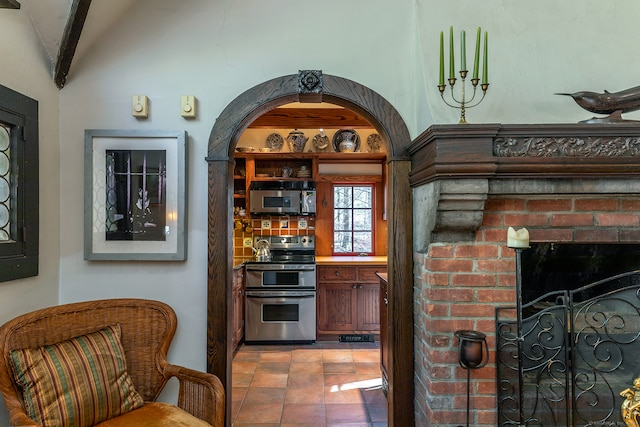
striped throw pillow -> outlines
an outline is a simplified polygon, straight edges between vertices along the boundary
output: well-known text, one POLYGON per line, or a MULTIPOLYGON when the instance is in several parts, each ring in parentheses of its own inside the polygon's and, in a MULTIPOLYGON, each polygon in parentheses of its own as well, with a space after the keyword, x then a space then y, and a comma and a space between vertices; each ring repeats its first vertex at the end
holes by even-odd
POLYGON ((88 427, 131 410, 141 407, 144 403, 141 397, 135 390, 131 379, 127 371, 124 353, 120 340, 121 331, 119 325, 114 325, 95 332, 55 344, 33 349, 12 350, 11 355, 11 363, 14 376, 21 389, 27 414, 42 427, 56 426, 61 427, 88 427))

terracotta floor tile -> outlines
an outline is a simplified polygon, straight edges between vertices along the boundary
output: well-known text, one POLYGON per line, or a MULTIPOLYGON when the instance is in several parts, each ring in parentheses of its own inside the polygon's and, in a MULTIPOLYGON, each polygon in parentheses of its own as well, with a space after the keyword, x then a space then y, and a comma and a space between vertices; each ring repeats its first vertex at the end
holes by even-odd
POLYGON ((355 365, 355 369, 358 374, 380 375, 380 362, 357 362, 353 365, 355 365))
POLYGON ((371 424, 367 422, 328 422, 325 427, 371 427, 371 424))
POLYGON ((281 351, 272 351, 270 352, 263 352, 260 358, 261 363, 277 362, 281 363, 286 361, 287 363, 291 361, 291 352, 281 351))
POLYGON ((380 422, 387 422, 387 410, 386 406, 383 406, 379 404, 367 404, 367 408, 369 415, 371 421, 380 422))
POLYGON ((255 373, 249 387, 275 387, 282 388, 286 387, 288 379, 288 374, 281 374, 259 373, 255 373))
POLYGON ((322 362, 322 349, 305 350, 303 349, 296 349, 292 351, 291 358, 292 362, 302 362, 306 363, 315 362, 322 362))
POLYGON ((274 403, 283 404, 284 402, 286 388, 258 387, 250 387, 248 390, 244 399, 244 402, 249 403, 274 403))
POLYGON ((289 373, 287 385, 289 387, 313 387, 311 386, 324 387, 324 381, 322 373, 305 372, 298 372, 296 373, 289 373))
POLYGON ((296 387, 288 386, 286 390, 285 399, 285 405, 290 404, 324 404, 324 387, 320 386, 316 387, 296 387))
POLYGON ((336 387, 325 387, 324 400, 325 398, 325 404, 340 404, 344 403, 355 404, 365 404, 365 400, 362 394, 360 389, 355 388, 345 389, 340 389, 336 387))
POLYGON ((331 362, 329 363, 324 363, 323 368, 325 373, 356 373, 356 367, 354 363, 348 362, 331 362))
POLYGON ((319 425, 324 425, 326 417, 325 412, 325 406, 321 404, 301 404, 289 405, 285 404, 282 415, 282 423, 287 423, 294 424, 292 423, 319 425))
POLYGON ((360 381, 360 377, 355 373, 324 373, 324 383, 325 387, 338 386, 342 386, 343 384, 352 383, 360 381))
POLYGON ((285 362, 262 362, 258 364, 255 373, 259 373, 278 374, 285 374, 289 373, 290 368, 290 364, 285 362))
POLYGON ((270 404, 266 403, 262 404, 256 404, 248 402, 243 402, 236 420, 237 423, 249 423, 249 425, 255 425, 261 423, 279 423, 281 418, 283 404, 270 404), (248 408, 245 410, 245 404, 248 408))
POLYGON ((290 365, 290 374, 299 373, 310 373, 315 374, 322 377, 323 371, 323 363, 320 361, 311 361, 309 362, 292 362, 290 365))
POLYGON ((368 350, 352 350, 352 356, 355 363, 362 362, 371 362, 380 363, 380 354, 379 350, 372 350, 366 349, 368 350))
POLYGON ((233 373, 238 373, 243 374, 256 372, 255 371, 258 365, 256 361, 236 361, 234 360, 232 365, 233 373))
POLYGON ((319 342, 312 345, 284 345, 280 346, 242 345, 234 357, 232 381, 233 385, 231 408, 234 427, 366 427, 387 427, 387 401, 380 387, 379 350, 376 343, 353 343, 319 342))
POLYGON ((323 362, 328 363, 336 363, 353 362, 353 358, 351 350, 323 350, 323 362))
POLYGON ((343 423, 348 422, 365 423, 369 422, 368 412, 365 405, 355 404, 326 404, 326 415, 327 423, 335 423, 339 422, 343 423))
POLYGON ((232 376, 232 387, 248 387, 253 377, 253 374, 234 373, 232 376))

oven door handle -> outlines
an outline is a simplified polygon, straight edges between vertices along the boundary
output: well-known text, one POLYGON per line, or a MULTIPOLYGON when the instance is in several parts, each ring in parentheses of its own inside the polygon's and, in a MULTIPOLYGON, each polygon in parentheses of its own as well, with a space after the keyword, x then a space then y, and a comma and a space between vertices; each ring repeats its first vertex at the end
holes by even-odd
POLYGON ((261 264, 253 264, 249 263, 245 265, 246 270, 257 271, 311 271, 315 270, 315 264, 278 264, 280 263, 268 264, 265 263, 261 264))
POLYGON ((245 292, 246 297, 255 298, 284 298, 288 297, 301 298, 312 298, 316 296, 316 292, 289 292, 291 291, 283 292, 272 292, 256 291, 258 292, 250 291, 245 292))

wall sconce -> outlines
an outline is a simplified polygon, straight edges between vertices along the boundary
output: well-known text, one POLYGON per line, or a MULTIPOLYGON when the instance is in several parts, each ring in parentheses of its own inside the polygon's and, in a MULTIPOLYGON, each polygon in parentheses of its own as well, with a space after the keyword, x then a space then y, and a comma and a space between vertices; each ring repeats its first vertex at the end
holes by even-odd
POLYGON ((460 366, 467 370, 467 410, 466 414, 467 418, 466 425, 468 427, 470 418, 470 373, 471 369, 478 369, 483 367, 488 363, 489 355, 488 346, 485 334, 477 331, 469 330, 460 330, 455 332, 455 336, 459 339, 458 357, 460 366))

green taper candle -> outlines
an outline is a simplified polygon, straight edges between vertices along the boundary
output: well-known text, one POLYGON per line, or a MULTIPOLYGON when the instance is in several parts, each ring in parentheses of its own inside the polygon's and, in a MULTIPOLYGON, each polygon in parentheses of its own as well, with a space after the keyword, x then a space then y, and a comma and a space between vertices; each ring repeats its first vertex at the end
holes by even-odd
POLYGON ((439 85, 444 85, 444 48, 443 33, 441 30, 440 37, 440 58, 439 81, 439 85))
POLYGON ((449 78, 451 79, 455 78, 455 74, 454 55, 454 41, 453 32, 453 28, 451 25, 450 30, 450 69, 449 78))
POLYGON ((484 36, 484 51, 483 68, 482 83, 484 84, 488 84, 488 34, 489 33, 485 32, 484 36))
POLYGON ((466 70, 466 33, 463 29, 463 31, 461 31, 461 70, 466 70))
POLYGON ((479 71, 480 53, 481 33, 481 29, 479 26, 477 30, 476 46, 474 62, 473 76, 474 80, 478 78, 479 71))

